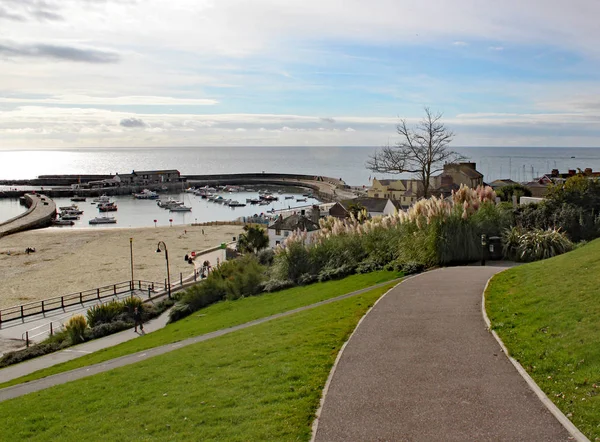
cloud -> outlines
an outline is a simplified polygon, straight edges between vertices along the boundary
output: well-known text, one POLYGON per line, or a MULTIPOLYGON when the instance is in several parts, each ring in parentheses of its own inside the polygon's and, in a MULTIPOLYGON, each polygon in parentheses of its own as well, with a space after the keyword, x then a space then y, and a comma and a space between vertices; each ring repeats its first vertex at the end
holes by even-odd
POLYGON ((344 130, 347 132, 356 132, 356 130, 350 127, 348 127, 344 130))
POLYGON ((0 20, 3 19, 21 22, 25 21, 26 19, 24 16, 10 12, 5 9, 1 7, 0 8, 0 20))
POLYGON ((136 118, 125 118, 127 119, 122 119, 119 124, 120 126, 128 128, 139 128, 146 127, 147 125, 143 120, 136 118))
POLYGON ((59 95, 45 98, 34 98, 0 97, 0 103, 25 103, 48 104, 81 105, 100 105, 104 106, 139 105, 167 105, 171 106, 178 105, 213 105, 218 104, 218 101, 211 99, 184 98, 157 96, 128 96, 106 97, 98 97, 83 95, 59 95))
POLYGON ((62 45, 44 44, 15 44, 11 42, 0 43, 0 56, 28 58, 37 58, 50 59, 54 60, 104 64, 105 63, 116 63, 120 61, 120 57, 117 53, 94 49, 85 49, 62 45))
POLYGON ((493 51, 503 51, 504 49, 504 47, 500 46, 492 46, 488 47, 488 50, 493 51))
POLYGON ((5 4, 9 5, 12 12, 8 12, 6 9, 0 8, 0 19, 4 18, 10 20, 23 22, 28 21, 50 22, 51 21, 63 21, 64 17, 60 14, 56 12, 61 7, 57 4, 53 4, 43 0, 3 0, 5 4))
POLYGON ((322 117, 321 116, 320 121, 332 124, 335 124, 336 122, 337 121, 333 118, 329 117, 322 117))
POLYGON ((462 41, 454 41, 452 44, 452 45, 456 46, 460 46, 462 47, 470 45, 466 42, 462 41))

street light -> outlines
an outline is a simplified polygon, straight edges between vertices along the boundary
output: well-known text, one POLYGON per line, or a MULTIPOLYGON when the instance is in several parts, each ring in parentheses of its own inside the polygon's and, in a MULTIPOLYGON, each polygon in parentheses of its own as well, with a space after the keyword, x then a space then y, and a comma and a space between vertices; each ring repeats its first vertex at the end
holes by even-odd
POLYGON ((167 282, 168 298, 171 299, 171 287, 170 278, 169 265, 168 250, 166 245, 163 241, 159 241, 158 244, 156 252, 159 253, 163 250, 161 250, 161 245, 165 252, 166 263, 167 275, 167 282))
POLYGON ((134 278, 134 270, 133 251, 133 246, 132 248, 133 238, 131 237, 129 238, 130 242, 130 251, 131 271, 131 282, 132 288, 133 290, 134 278))

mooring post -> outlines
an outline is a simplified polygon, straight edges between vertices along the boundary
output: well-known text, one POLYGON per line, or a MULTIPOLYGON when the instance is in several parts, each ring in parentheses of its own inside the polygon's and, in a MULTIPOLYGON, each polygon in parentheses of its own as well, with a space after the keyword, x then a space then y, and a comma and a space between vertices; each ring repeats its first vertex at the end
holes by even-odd
POLYGON ((24 316, 24 308, 22 304, 20 307, 21 314, 21 318, 25 317, 24 316))
POLYGON ((61 296, 61 307, 64 311, 64 296, 61 296))
POLYGON ((180 286, 181 286, 183 285, 182 274, 180 271, 180 286))
POLYGON ((26 347, 29 347, 29 333, 30 332, 26 331, 26 347))
POLYGON ((45 313, 45 309, 44 300, 42 300, 41 303, 42 309, 42 313, 45 313))
POLYGON ((53 336, 53 324, 54 323, 50 322, 50 336, 53 336))

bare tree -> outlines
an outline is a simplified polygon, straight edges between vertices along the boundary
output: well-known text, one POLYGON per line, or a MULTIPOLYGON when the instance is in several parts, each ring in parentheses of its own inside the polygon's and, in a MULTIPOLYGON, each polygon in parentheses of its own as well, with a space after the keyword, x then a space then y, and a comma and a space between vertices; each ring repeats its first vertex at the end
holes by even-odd
POLYGON ((394 146, 386 145, 369 158, 366 164, 367 168, 374 172, 396 174, 406 172, 413 173, 423 183, 423 195, 426 199, 430 194, 430 189, 432 174, 441 171, 445 163, 463 160, 464 156, 450 149, 449 146, 455 134, 441 122, 442 113, 432 113, 429 108, 425 107, 425 116, 413 129, 409 128, 405 119, 401 119, 396 130, 402 139, 394 146))

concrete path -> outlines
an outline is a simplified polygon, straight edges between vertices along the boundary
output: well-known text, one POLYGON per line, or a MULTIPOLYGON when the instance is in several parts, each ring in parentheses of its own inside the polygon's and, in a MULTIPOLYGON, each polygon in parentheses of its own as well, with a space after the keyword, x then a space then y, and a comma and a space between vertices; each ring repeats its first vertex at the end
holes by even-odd
POLYGON ((463 441, 467 440, 488 441, 555 441, 568 440, 570 435, 543 405, 501 350, 500 346, 486 329, 481 310, 482 293, 489 278, 503 268, 497 267, 455 267, 435 270, 406 280, 381 299, 360 324, 346 346, 331 379, 317 425, 315 441, 463 441))
MULTIPOLYGON (((190 345, 194 344, 283 317, 355 296, 388 284, 395 281, 387 281, 382 283, 312 304, 238 325, 193 337, 177 342, 153 348, 100 363, 65 372, 30 382, 0 389, 0 402, 54 386, 134 363, 190 345)), ((79 354, 64 355, 54 361, 51 357, 65 352, 46 356, 5 368, 0 370, 0 382, 8 381, 45 367, 57 364, 66 360, 73 359, 82 355, 81 351, 90 352, 118 344, 118 339, 128 340, 137 336, 134 332, 129 330, 74 347, 68 349, 80 352, 79 354), (46 359, 39 367, 35 368, 38 361, 46 359)), ((150 322, 144 326, 146 332, 152 331, 150 322)), ((157 321, 166 320, 166 314, 157 321)), ((158 327, 165 326, 158 323, 158 327)))

